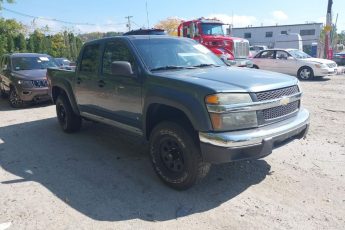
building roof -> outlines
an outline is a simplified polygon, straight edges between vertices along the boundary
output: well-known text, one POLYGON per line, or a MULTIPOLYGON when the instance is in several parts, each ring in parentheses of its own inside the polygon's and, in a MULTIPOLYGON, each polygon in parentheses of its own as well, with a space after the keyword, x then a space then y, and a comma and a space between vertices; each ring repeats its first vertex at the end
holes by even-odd
POLYGON ((285 27, 300 26, 313 25, 317 25, 321 26, 324 24, 322 23, 307 23, 303 24, 296 24, 280 25, 264 26, 257 26, 253 27, 249 26, 245 27, 241 27, 233 28, 234 29, 245 29, 260 28, 265 28, 280 27, 285 27))

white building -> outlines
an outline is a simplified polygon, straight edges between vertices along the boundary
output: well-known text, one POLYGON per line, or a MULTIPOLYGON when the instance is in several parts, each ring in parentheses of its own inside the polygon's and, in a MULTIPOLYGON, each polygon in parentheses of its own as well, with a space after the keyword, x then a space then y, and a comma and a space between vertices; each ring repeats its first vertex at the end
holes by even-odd
MULTIPOLYGON (((250 41, 250 45, 264 45, 270 48, 278 48, 281 37, 285 34, 298 34, 301 36, 303 45, 303 50, 310 54, 311 50, 312 43, 319 43, 320 39, 320 34, 323 28, 323 23, 308 23, 306 24, 283 25, 269 26, 253 27, 233 28, 232 32, 232 36, 237 37, 241 37, 250 41)), ((320 53, 321 46, 319 45, 318 53, 320 53)))

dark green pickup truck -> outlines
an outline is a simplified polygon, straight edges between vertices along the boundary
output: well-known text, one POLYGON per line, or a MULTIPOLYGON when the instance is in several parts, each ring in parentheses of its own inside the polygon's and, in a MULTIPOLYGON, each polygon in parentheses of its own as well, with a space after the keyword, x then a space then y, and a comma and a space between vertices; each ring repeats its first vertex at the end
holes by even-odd
POLYGON ((75 72, 55 69, 48 69, 49 92, 56 105, 58 121, 65 132, 74 132, 80 129, 83 119, 101 122, 126 130, 149 142, 149 150, 154 169, 163 182, 176 189, 187 189, 207 174, 211 164, 260 158, 270 154, 274 148, 296 138, 301 138, 306 135, 309 125, 309 112, 301 107, 301 91, 296 78, 282 74, 227 66, 206 48, 190 39, 165 36, 123 36, 98 40, 86 43, 81 51, 75 72))

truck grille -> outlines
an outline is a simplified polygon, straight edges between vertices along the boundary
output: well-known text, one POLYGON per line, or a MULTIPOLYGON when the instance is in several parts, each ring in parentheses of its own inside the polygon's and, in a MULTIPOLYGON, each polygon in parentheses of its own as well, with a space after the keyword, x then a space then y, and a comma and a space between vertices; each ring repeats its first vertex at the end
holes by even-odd
POLYGON ((335 68, 337 66, 336 63, 331 63, 326 65, 330 68, 335 68))
POLYGON ((276 99, 280 98, 284 96, 287 96, 295 94, 299 92, 298 86, 293 86, 289 87, 280 89, 256 93, 257 100, 259 101, 263 101, 276 99))
MULTIPOLYGON (((300 106, 300 101, 296 101, 290 103, 286 105, 283 105, 271 108, 260 111, 259 114, 262 114, 262 119, 258 120, 262 120, 261 124, 265 124, 271 122, 275 119, 283 118, 283 117, 298 111, 300 106)), ((289 87, 288 87, 275 90, 266 91, 257 93, 254 95, 256 95, 257 101, 267 101, 281 98, 285 96, 288 96, 293 95, 299 92, 299 89, 297 85, 289 87)))
POLYGON ((249 43, 246 41, 240 41, 235 40, 234 43, 234 52, 235 58, 247 58, 249 55, 249 43))
POLYGON ((47 80, 34 80, 33 79, 32 84, 35 88, 39 88, 48 87, 48 83, 47 80))
POLYGON ((294 101, 296 102, 289 103, 289 104, 276 107, 264 110, 263 111, 263 116, 265 121, 267 121, 281 117, 285 116, 297 111, 299 108, 299 101, 294 101))

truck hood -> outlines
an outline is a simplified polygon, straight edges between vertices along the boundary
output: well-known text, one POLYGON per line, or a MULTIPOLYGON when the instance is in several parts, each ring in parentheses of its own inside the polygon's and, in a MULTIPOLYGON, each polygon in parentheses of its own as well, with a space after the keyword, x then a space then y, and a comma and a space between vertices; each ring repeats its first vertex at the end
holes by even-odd
POLYGON ((231 67, 216 67, 212 68, 192 69, 178 71, 168 71, 159 73, 160 76, 164 77, 173 78, 206 87, 218 92, 258 92, 271 90, 296 85, 298 81, 295 77, 273 72, 254 69, 231 67))
POLYGON ((45 69, 37 69, 33 70, 29 70, 13 71, 12 74, 19 79, 28 80, 40 80, 45 78, 47 70, 45 69))

